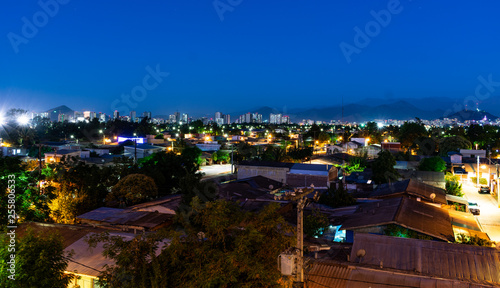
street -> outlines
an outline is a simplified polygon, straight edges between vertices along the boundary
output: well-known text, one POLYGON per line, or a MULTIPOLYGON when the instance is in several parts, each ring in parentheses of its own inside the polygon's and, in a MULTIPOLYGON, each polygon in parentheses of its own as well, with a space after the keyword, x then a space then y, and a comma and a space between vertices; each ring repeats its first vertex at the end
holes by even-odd
POLYGON ((217 164, 213 164, 215 165, 207 166, 202 166, 200 170, 199 171, 205 174, 202 179, 207 179, 220 176, 227 174, 230 174, 231 170, 231 164, 222 164, 224 165, 217 164))
POLYGON ((479 204, 481 212, 479 216, 476 216, 483 229, 488 235, 492 241, 500 242, 500 209, 494 197, 490 194, 479 194, 478 189, 475 185, 469 182, 464 182, 462 187, 466 199, 470 202, 475 202, 479 204))

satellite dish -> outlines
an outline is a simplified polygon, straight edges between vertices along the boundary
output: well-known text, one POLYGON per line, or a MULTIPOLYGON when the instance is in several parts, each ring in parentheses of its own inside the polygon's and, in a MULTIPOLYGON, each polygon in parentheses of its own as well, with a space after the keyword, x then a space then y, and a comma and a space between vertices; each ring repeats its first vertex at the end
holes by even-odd
POLYGON ((363 249, 359 249, 357 252, 356 256, 360 258, 364 257, 366 255, 366 251, 363 249))
POLYGON ((272 190, 273 190, 274 186, 273 185, 269 185, 269 189, 272 190))
POLYGON ((312 188, 314 188, 314 185, 312 184, 309 186, 312 188))
POLYGON ((437 194, 433 193, 431 195, 430 193, 430 197, 433 201, 435 199, 436 195, 437 194))

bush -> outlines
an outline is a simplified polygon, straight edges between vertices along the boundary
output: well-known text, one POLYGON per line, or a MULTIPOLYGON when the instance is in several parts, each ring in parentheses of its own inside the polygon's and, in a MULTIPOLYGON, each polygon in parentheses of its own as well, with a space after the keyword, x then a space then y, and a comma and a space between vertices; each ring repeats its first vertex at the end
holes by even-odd
MULTIPOLYGON (((487 184, 487 179, 485 178, 480 178, 479 180, 479 184, 482 185, 487 185, 488 183, 487 184)), ((477 183, 477 177, 471 177, 471 181, 473 184, 477 183)))

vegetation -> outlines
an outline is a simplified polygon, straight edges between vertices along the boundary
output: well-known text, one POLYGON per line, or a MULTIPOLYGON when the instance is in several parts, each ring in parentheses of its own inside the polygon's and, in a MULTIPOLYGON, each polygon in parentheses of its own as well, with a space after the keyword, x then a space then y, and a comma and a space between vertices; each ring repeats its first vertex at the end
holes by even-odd
POLYGON ((315 237, 317 238, 322 235, 325 229, 329 226, 329 222, 327 217, 318 210, 320 209, 314 209, 311 214, 305 217, 304 224, 304 234, 309 237, 315 237))
MULTIPOLYGON (((488 183, 486 178, 479 178, 479 184, 482 185, 487 185, 488 183)), ((476 184, 477 182, 477 177, 472 177, 470 178, 472 183, 476 184)))
POLYGON ((446 163, 441 157, 435 156, 436 157, 425 158, 421 160, 419 167, 418 167, 420 171, 427 171, 442 172, 446 170, 446 163))
POLYGON ((396 181, 400 176, 396 169, 393 167, 397 164, 395 158, 388 150, 384 150, 379 152, 377 157, 372 164, 373 175, 373 179, 376 184, 388 183, 392 181, 396 181))
POLYGON ((89 238, 89 243, 93 248, 99 242, 105 242, 104 255, 116 261, 116 265, 108 267, 100 277, 103 287, 246 287, 280 287, 281 274, 276 268, 276 257, 287 248, 294 245, 293 229, 277 212, 279 205, 271 204, 258 213, 243 213, 236 204, 220 200, 209 202, 200 207, 195 198, 192 206, 198 213, 191 226, 184 236, 174 232, 138 236, 129 242, 116 236, 96 235, 89 238), (171 243, 164 247, 161 241, 167 237, 171 243), (157 256, 155 252, 159 249, 161 253, 157 256))
POLYGON ((461 197, 465 196, 462 190, 462 185, 458 176, 449 172, 445 175, 445 179, 446 183, 445 185, 446 193, 452 195, 460 197, 461 197))
POLYGON ((9 250, 9 245, 10 237, 6 232, 1 233, 0 238, 1 245, 0 250, 0 287, 55 287, 66 288, 74 276, 64 273, 65 270, 71 257, 71 253, 64 252, 63 242, 60 236, 56 234, 52 234, 36 233, 28 228, 25 235, 21 239, 16 238, 15 265, 15 280, 10 279, 9 264, 11 252, 9 250))
POLYGON ((105 197, 108 202, 116 201, 114 202, 124 203, 127 205, 131 205, 142 202, 146 200, 151 200, 158 196, 158 190, 154 181, 152 178, 142 174, 130 174, 123 178, 113 187, 111 192, 105 197))
POLYGON ((433 237, 423 234, 414 231, 407 228, 405 228, 395 224, 389 224, 384 231, 384 234, 388 236, 398 237, 405 238, 411 238, 425 240, 433 240, 433 237))
POLYGON ((339 185, 338 189, 331 187, 320 196, 320 197, 317 203, 327 205, 334 208, 347 206, 354 205, 356 202, 355 198, 347 191, 343 185, 339 185))
POLYGON ((471 245, 477 246, 490 247, 492 246, 493 242, 490 241, 486 239, 481 238, 476 235, 472 236, 473 237, 464 234, 460 234, 456 236, 456 243, 471 245))

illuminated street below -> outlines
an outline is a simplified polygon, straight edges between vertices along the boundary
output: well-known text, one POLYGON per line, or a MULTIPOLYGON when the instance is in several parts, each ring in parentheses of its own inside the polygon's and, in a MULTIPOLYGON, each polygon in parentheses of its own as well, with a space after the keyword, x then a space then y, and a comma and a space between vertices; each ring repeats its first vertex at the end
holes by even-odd
POLYGON ((500 209, 493 196, 489 194, 479 194, 478 190, 475 186, 470 183, 465 182, 463 185, 463 190, 465 194, 465 198, 470 202, 475 202, 479 204, 481 212, 479 216, 476 216, 483 229, 487 233, 491 240, 496 242, 500 242, 500 209))

